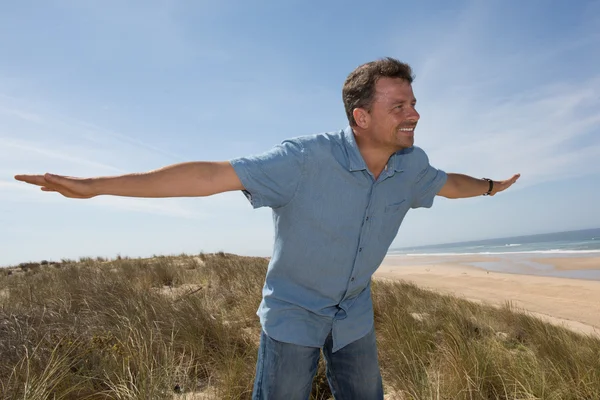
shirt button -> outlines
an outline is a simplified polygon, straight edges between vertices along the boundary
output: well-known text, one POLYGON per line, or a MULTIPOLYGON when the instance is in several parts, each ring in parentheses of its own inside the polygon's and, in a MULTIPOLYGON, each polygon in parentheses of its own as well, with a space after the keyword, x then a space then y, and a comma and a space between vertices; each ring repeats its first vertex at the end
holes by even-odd
POLYGON ((355 279, 353 276, 351 279, 352 283, 355 279))
POLYGON ((367 215, 366 220, 367 221, 369 221, 369 217, 367 215))
POLYGON ((359 252, 362 252, 362 248, 363 247, 359 248, 359 252))

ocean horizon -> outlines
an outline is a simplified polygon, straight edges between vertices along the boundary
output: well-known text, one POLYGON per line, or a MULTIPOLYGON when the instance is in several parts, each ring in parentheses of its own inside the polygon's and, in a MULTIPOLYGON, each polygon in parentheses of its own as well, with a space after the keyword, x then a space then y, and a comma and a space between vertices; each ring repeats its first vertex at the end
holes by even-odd
POLYGON ((586 258, 595 259, 600 258, 600 228, 510 237, 422 246, 418 246, 390 249, 388 256, 403 256, 412 258, 411 264, 423 265, 440 263, 440 257, 446 257, 450 259, 455 256, 489 257, 489 259, 469 260, 462 261, 461 264, 481 268, 490 272, 495 272, 568 278, 575 279, 600 280, 600 261, 597 268, 575 269, 560 270, 552 266, 552 259, 561 258, 570 258, 577 259, 586 258))
POLYGON ((461 255, 477 255, 544 254, 558 256, 575 256, 600 255, 600 228, 588 229, 529 235, 488 239, 482 240, 447 243, 431 245, 390 248, 387 255, 428 256, 434 255, 441 256, 446 255, 450 256, 461 255))

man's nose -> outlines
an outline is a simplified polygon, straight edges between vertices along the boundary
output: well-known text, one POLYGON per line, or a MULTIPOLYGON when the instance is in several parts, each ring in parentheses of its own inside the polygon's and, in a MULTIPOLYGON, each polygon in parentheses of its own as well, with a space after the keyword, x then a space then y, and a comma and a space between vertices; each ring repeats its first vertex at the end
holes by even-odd
POLYGON ((420 119, 420 115, 414 107, 412 107, 408 118, 413 121, 416 122, 420 119))

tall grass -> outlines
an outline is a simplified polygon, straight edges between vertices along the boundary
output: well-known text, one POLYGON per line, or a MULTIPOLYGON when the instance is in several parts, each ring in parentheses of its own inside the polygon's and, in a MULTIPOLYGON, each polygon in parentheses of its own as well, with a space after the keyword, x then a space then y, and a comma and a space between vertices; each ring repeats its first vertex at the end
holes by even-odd
POLYGON ((564 328, 548 324, 518 311, 508 304, 501 308, 480 305, 450 296, 442 296, 406 283, 375 282, 374 297, 382 369, 387 383, 410 399, 600 399, 600 342, 598 338, 579 335, 564 328))
MULTIPOLYGON (((256 315, 267 264, 265 259, 219 253, 143 259, 119 258, 115 260, 97 259, 64 260, 60 263, 28 264, 26 268, 3 269, 0 278, 0 398, 10 399, 250 399, 260 330, 256 315)), ((387 393, 405 399, 600 399, 600 340, 582 336, 515 311, 509 304, 500 309, 481 305, 423 290, 411 284, 376 281, 372 287, 381 366, 387 393)), ((322 360, 313 387, 312 399, 327 399, 331 397, 322 360)))

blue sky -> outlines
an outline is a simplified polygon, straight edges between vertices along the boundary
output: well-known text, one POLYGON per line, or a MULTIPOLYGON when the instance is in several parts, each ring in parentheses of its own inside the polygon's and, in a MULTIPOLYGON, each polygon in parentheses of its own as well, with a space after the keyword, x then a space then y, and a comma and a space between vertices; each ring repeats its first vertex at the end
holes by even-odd
POLYGON ((413 85, 421 117, 415 143, 426 150, 433 165, 446 171, 503 179, 519 171, 523 176, 511 190, 492 198, 453 200, 438 198, 433 209, 410 211, 392 247, 600 227, 600 1, 484 1, 362 2, 334 0, 325 2, 289 1, 25 1, 1 3, 0 7, 0 266, 32 260, 121 255, 137 256, 221 251, 262 255, 270 254, 273 233, 269 209, 253 210, 240 192, 205 198, 181 199, 139 199, 103 197, 82 201, 67 199, 12 180, 14 174, 50 172, 75 176, 110 175, 154 169, 172 163, 195 160, 221 160, 261 152, 290 137, 341 129, 347 125, 340 94, 344 79, 357 65, 387 55, 411 63, 417 77, 413 85))

